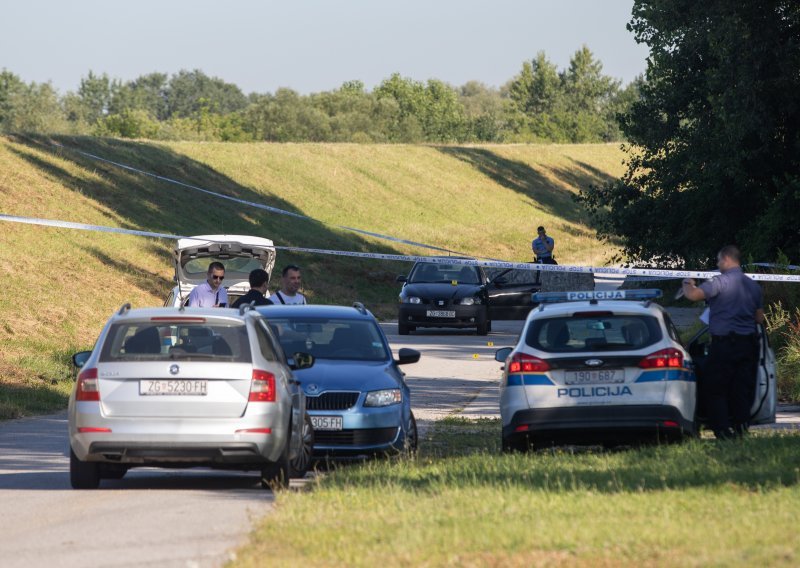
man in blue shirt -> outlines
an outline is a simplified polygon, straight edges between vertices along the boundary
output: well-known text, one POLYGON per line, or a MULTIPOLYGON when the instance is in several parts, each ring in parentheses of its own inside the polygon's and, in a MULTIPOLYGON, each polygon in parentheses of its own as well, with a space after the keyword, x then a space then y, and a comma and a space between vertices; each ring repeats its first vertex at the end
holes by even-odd
POLYGON ((207 280, 193 289, 189 295, 188 302, 188 307, 226 307, 228 302, 227 291, 222 285, 224 279, 225 269, 222 263, 215 261, 210 263, 207 273, 207 280))
POLYGON ((763 302, 761 290, 758 284, 743 273, 740 262, 741 255, 737 247, 729 245, 722 248, 717 255, 717 265, 722 273, 696 287, 694 279, 684 279, 682 288, 685 296, 692 301, 707 300, 710 313, 709 326, 712 340, 707 365, 707 375, 701 389, 706 405, 710 426, 719 440, 742 435, 746 432, 755 395, 759 349, 757 328, 764 320, 763 302))
POLYGON ((537 228, 538 237, 532 241, 532 249, 535 256, 535 262, 546 264, 557 264, 553 256, 554 243, 554 239, 546 235, 545 229, 542 225, 537 228))

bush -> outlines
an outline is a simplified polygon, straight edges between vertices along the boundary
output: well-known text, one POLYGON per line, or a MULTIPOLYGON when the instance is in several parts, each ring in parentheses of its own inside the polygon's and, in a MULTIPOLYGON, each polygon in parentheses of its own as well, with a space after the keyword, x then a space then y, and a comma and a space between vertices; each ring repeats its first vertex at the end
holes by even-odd
POLYGON ((776 353, 777 360, 778 398, 783 401, 800 401, 800 308, 795 307, 793 312, 784 308, 780 301, 767 307, 766 312, 766 325, 771 345, 776 353))

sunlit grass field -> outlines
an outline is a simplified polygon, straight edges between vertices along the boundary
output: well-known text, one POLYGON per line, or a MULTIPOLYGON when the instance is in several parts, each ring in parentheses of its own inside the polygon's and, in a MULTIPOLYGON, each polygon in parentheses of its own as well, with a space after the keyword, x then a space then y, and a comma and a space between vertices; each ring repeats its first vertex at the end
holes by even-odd
MULTIPOLYGON (((431 251, 358 235, 335 226, 356 227, 476 255, 513 260, 530 260, 529 243, 537 225, 544 224, 556 239, 559 261, 602 263, 613 252, 597 243, 580 207, 571 199, 579 188, 623 173, 623 154, 616 145, 529 145, 475 146, 308 144, 158 143, 91 138, 0 137, 0 213, 182 235, 227 233, 266 236, 279 245, 391 253, 428 255, 431 251), (91 159, 69 149, 80 150, 213 191, 307 215, 319 221, 304 221, 222 200, 91 159)), ((127 301, 135 307, 162 304, 172 284, 171 241, 2 222, 0 253, 6 292, 0 296, 0 419, 63 409, 71 386, 69 354, 90 347, 109 315, 127 301)), ((381 317, 393 317, 398 286, 394 277, 409 270, 410 264, 280 252, 277 266, 293 261, 302 265, 306 293, 315 303, 349 303, 360 300, 381 317)))
POLYGON ((275 510, 263 519, 231 566, 284 565, 353 566, 796 566, 800 560, 797 526, 800 521, 800 435, 761 432, 744 441, 719 443, 706 438, 679 445, 654 446, 612 452, 596 450, 554 450, 528 454, 499 454, 499 421, 470 422, 451 419, 437 423, 415 460, 383 460, 339 468, 320 477, 308 491, 280 493, 275 510))

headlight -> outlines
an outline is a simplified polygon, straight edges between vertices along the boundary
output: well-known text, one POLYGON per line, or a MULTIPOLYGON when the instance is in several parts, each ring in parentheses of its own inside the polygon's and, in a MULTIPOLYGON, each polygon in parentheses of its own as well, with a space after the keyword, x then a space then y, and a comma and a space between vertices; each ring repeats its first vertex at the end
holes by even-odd
POLYGON ((386 390, 375 391, 367 393, 364 405, 368 407, 382 407, 394 404, 398 404, 402 402, 402 393, 400 389, 388 389, 386 390))
POLYGON ((460 303, 462 305, 479 305, 483 302, 482 301, 480 297, 468 297, 460 299, 460 303))
POLYGON ((418 297, 412 296, 407 296, 409 297, 401 298, 401 301, 404 303, 416 304, 420 304, 422 300, 418 297))

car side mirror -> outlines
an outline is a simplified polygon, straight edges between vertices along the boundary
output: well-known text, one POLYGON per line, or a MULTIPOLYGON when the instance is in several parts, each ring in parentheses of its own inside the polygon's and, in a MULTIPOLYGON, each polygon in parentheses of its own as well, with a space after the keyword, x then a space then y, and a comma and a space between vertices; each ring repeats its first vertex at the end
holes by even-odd
POLYGON ((499 362, 503 362, 504 363, 514 348, 511 347, 507 347, 499 349, 495 352, 495 360, 499 362))
POLYGON ((401 348, 398 353, 398 358, 395 362, 399 365, 415 363, 419 361, 421 355, 419 351, 413 349, 407 348, 401 348))
POLYGON ((74 366, 79 369, 83 367, 86 363, 91 355, 92 351, 82 351, 76 353, 72 355, 72 361, 74 366))
POLYGON ((396 278, 396 282, 400 282, 403 283, 408 281, 406 280, 408 280, 406 275, 398 275, 396 278))
POLYGON ((310 368, 314 365, 315 360, 314 356, 308 353, 301 352, 297 352, 293 354, 292 358, 289 363, 290 368, 293 370, 300 370, 310 368))

